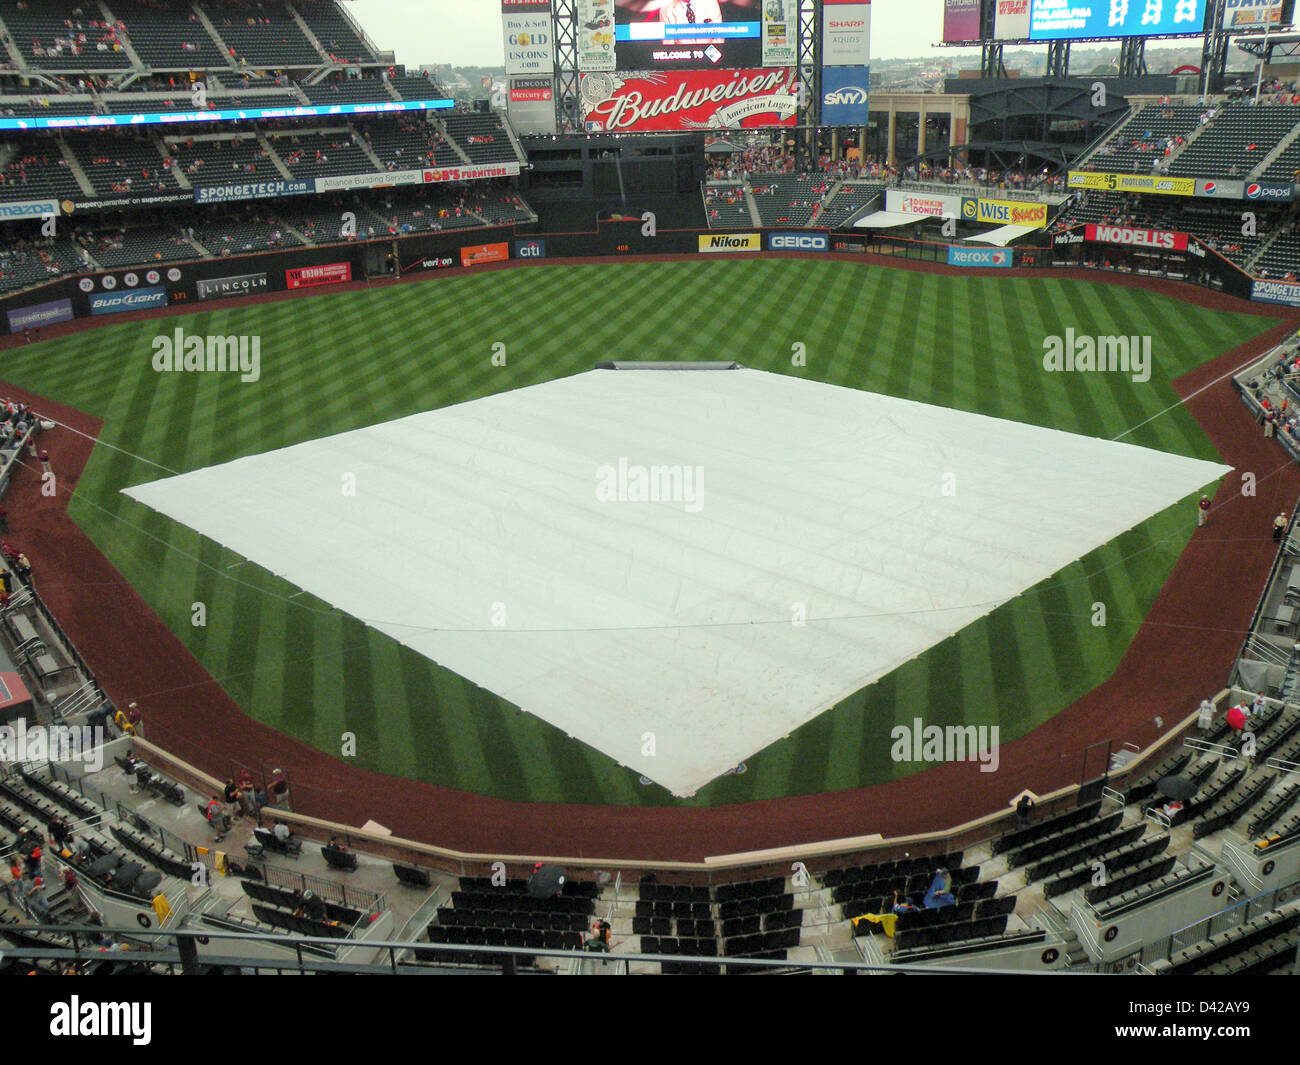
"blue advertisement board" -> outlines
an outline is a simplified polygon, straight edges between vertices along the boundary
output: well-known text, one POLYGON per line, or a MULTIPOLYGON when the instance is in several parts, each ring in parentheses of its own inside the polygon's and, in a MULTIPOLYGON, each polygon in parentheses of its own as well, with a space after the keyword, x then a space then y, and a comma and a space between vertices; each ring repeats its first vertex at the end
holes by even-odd
POLYGON ((1260 301, 1294 307, 1300 307, 1300 284, 1288 282, 1255 280, 1252 285, 1251 300, 1260 301))
POLYGON ((1201 33, 1210 0, 1031 0, 1028 39, 1037 41, 1127 37, 1201 33))
POLYGON ((364 115, 433 110, 453 109, 456 103, 451 98, 414 101, 390 101, 375 103, 317 105, 268 108, 237 108, 127 114, 95 114, 80 116, 36 116, 0 118, 0 130, 30 130, 115 127, 132 127, 144 125, 335 116, 340 115, 364 115))
POLYGON ((823 126, 860 126, 868 124, 868 101, 869 67, 864 65, 845 67, 822 67, 822 104, 821 121, 823 126))
POLYGON ((310 179, 288 181, 280 180, 234 183, 196 188, 194 194, 195 202, 201 204, 238 201, 294 195, 314 194, 316 190, 315 181, 310 179))
POLYGON ((1004 248, 971 248, 955 246, 948 246, 948 265, 975 267, 1010 268, 1014 259, 1013 252, 1004 248))
POLYGON ((150 287, 137 289, 90 295, 90 309, 92 315, 104 315, 166 306, 168 302, 166 291, 163 287, 150 287))

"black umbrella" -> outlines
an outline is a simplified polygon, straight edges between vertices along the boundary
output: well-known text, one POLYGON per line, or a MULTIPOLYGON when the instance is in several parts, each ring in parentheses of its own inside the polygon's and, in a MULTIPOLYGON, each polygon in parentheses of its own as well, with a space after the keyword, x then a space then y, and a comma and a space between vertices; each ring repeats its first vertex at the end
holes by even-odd
POLYGON ((527 893, 530 897, 539 898, 551 897, 560 893, 563 888, 566 877, 563 869, 556 865, 539 865, 535 870, 529 880, 527 887, 527 893))
POLYGON ((1171 799, 1181 801, 1191 798, 1198 789, 1195 783, 1179 776, 1167 776, 1160 779, 1157 786, 1158 794, 1171 799))

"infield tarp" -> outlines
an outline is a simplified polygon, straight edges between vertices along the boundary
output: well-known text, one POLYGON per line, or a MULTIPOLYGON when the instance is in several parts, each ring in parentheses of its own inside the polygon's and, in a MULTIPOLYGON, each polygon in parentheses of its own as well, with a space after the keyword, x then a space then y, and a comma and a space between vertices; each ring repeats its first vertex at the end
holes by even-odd
POLYGON ((840 701, 1091 550, 1228 472, 1215 463, 766 372, 741 369, 718 372, 593 371, 139 485, 126 492, 681 795, 688 795, 840 701), (682 477, 656 502, 638 500, 636 470, 678 467, 682 477))

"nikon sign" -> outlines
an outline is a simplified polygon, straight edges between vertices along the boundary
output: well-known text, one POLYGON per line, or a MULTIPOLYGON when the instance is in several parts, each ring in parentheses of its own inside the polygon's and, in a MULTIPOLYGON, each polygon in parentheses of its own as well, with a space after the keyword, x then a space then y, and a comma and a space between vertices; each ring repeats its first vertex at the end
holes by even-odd
POLYGON ((551 15, 549 9, 542 11, 502 11, 506 71, 507 75, 549 75, 553 73, 555 61, 554 50, 554 35, 551 15))
POLYGON ((703 253, 718 252, 748 252, 761 250, 761 235, 757 233, 716 233, 699 236, 699 251, 703 253))

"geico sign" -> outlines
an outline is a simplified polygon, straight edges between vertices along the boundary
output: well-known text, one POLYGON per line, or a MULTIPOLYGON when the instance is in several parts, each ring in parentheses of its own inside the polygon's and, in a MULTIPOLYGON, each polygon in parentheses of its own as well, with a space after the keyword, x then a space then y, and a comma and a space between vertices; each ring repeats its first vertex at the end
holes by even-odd
POLYGON ((825 106, 863 104, 868 101, 868 93, 865 88, 851 86, 832 91, 824 95, 824 102, 825 106))
POLYGON ((828 238, 824 235, 812 234, 775 234, 770 237, 770 250, 806 250, 823 251, 828 250, 829 246, 828 238))

